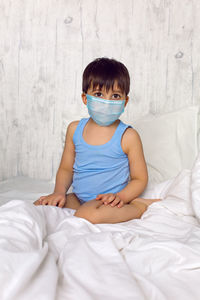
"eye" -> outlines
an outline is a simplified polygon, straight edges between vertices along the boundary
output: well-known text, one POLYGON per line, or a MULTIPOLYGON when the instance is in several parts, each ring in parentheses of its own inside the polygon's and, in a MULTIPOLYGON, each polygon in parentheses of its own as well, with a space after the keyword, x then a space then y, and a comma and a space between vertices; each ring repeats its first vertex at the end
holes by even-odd
POLYGON ((117 99, 121 99, 121 95, 119 94, 113 94, 112 97, 112 99, 119 100, 117 99))
POLYGON ((95 95, 93 96, 98 97, 102 97, 103 96, 101 92, 97 92, 93 94, 95 95))

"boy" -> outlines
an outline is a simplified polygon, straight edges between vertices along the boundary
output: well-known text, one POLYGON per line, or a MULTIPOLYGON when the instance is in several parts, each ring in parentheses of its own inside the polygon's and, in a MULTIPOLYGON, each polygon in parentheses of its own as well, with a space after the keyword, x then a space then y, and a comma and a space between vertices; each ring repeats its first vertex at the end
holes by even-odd
POLYGON ((62 207, 71 208, 76 210, 74 216, 84 218, 93 223, 115 223, 127 221, 136 218, 140 218, 148 206, 159 199, 143 199, 138 197, 144 190, 147 184, 148 179, 147 170, 140 138, 138 134, 132 127, 125 124, 118 119, 129 101, 128 92, 129 94, 130 78, 127 68, 121 63, 113 59, 103 58, 99 58, 90 63, 83 72, 83 86, 82 101, 87 106, 90 118, 72 122, 68 126, 65 145, 60 165, 56 177, 56 182, 54 192, 47 196, 43 196, 33 204, 38 205, 52 205, 62 207), (65 195, 72 183, 73 193, 65 195))

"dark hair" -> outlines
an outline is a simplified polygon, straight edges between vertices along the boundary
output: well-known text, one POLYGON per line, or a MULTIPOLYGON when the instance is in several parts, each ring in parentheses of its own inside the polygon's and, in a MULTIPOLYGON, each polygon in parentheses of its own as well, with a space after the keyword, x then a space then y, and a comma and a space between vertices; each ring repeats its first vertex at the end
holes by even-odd
POLYGON ((88 89, 92 86, 94 90, 97 86, 101 89, 105 87, 107 92, 111 87, 113 90, 113 87, 115 83, 116 82, 121 91, 128 95, 130 87, 130 78, 129 73, 127 69, 124 64, 121 63, 114 59, 104 58, 97 58, 89 64, 88 64, 83 73, 83 77, 82 88, 83 92, 87 93, 88 89))

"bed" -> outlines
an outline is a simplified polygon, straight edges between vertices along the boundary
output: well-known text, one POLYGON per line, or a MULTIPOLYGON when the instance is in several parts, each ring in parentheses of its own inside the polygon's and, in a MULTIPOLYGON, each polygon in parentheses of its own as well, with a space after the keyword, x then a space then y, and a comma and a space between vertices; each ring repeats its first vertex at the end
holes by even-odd
POLYGON ((198 140, 199 134, 199 107, 195 106, 175 112, 159 116, 152 116, 136 121, 134 125, 140 133, 143 141, 150 178, 149 185, 142 196, 152 198, 159 197, 163 200, 152 204, 140 219, 114 224, 93 224, 84 219, 73 216, 74 210, 48 206, 34 206, 32 202, 41 195, 51 193, 55 182, 23 177, 16 177, 0 182, 0 300, 30 300, 34 299, 43 300, 103 300, 132 299, 165 300, 185 299, 200 300, 200 281, 200 156, 198 140), (153 134, 154 147, 152 147, 152 137, 149 132, 153 134))

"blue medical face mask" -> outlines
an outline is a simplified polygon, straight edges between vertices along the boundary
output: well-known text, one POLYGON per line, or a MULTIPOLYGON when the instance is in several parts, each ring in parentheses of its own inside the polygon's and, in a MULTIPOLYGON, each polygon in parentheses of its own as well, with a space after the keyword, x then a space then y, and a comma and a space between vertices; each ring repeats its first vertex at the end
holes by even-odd
POLYGON ((86 94, 87 100, 87 104, 88 112, 90 116, 98 125, 103 126, 108 126, 115 122, 120 116, 124 111, 125 104, 125 100, 108 100, 93 96, 86 94))

